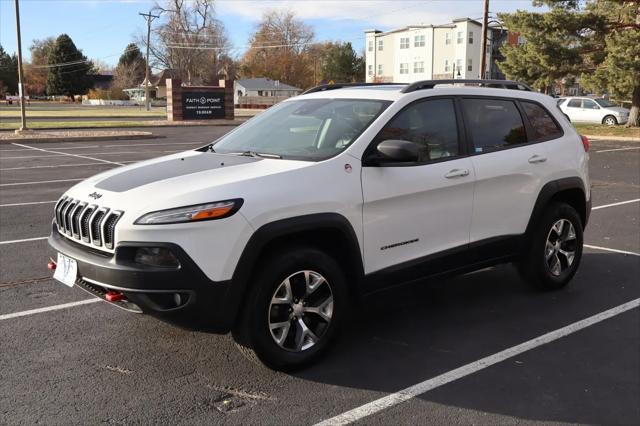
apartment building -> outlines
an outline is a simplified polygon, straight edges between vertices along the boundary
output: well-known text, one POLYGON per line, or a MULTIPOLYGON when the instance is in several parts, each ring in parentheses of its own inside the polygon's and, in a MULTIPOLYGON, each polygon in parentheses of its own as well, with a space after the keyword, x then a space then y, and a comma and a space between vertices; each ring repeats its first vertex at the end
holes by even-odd
MULTIPOLYGON (((482 26, 480 22, 467 18, 461 18, 444 25, 418 25, 385 32, 373 29, 365 31, 366 69, 366 82, 410 82, 426 79, 468 78, 480 78, 480 69, 482 34, 482 26)), ((488 41, 486 71, 491 69, 493 49, 488 41)), ((490 40, 497 29, 488 29, 490 40)))

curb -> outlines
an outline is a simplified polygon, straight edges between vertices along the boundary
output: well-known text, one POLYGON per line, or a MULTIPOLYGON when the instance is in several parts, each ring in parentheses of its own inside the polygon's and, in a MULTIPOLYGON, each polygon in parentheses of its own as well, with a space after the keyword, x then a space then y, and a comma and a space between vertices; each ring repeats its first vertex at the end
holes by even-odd
MULTIPOLYGON (((97 127, 93 126, 85 126, 64 128, 60 127, 40 127, 33 130, 81 130, 92 129, 96 130, 117 128, 120 129, 151 128, 161 128, 168 127, 166 128, 183 127, 236 127, 248 120, 237 120, 233 122, 217 123, 211 123, 191 122, 188 124, 142 124, 134 126, 101 126, 97 127)), ((16 129, 0 129, 0 132, 12 132, 16 129)))
POLYGON ((63 137, 55 138, 57 137, 43 138, 22 138, 0 139, 0 145, 5 144, 9 144, 17 142, 34 143, 68 142, 104 141, 125 140, 159 139, 167 136, 161 135, 155 135, 150 133, 148 134, 129 135, 97 136, 63 137))
POLYGON ((600 140, 619 141, 636 142, 640 142, 640 137, 636 138, 636 137, 611 136, 601 135, 583 135, 585 136, 591 140, 600 140))

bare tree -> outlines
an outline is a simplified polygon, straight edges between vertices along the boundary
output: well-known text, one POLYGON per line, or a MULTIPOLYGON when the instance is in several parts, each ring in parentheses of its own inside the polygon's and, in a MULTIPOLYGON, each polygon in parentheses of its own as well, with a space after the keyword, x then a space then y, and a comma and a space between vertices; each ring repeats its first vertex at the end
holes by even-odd
MULTIPOLYGON (((150 46, 151 65, 155 68, 172 69, 185 83, 191 85, 216 83, 219 76, 224 73, 224 59, 229 57, 230 44, 223 23, 215 18, 214 0, 165 0, 156 4, 154 10, 162 13, 163 19, 158 27, 153 31, 150 46)), ((138 44, 146 46, 146 40, 142 37, 138 37, 138 44)))
POLYGON ((291 11, 273 11, 265 12, 251 39, 251 46, 242 59, 242 71, 245 76, 254 77, 266 77, 305 88, 313 83, 313 52, 312 44, 314 37, 313 29, 295 16, 291 11))

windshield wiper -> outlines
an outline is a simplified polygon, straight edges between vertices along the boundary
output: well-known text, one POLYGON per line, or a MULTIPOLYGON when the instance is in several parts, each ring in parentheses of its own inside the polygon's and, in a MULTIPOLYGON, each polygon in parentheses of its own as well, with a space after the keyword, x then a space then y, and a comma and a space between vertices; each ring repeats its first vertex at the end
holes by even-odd
POLYGON ((232 152, 227 154, 232 155, 236 155, 252 157, 271 158, 279 159, 283 158, 279 155, 275 154, 264 153, 260 153, 255 151, 247 150, 248 151, 238 152, 232 152))

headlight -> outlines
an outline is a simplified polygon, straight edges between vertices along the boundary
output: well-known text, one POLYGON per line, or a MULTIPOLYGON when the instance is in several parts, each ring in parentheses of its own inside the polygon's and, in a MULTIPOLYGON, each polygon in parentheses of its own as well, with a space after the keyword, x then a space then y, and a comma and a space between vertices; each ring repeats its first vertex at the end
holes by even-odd
POLYGON ((134 224, 142 225, 165 224, 170 224, 209 220, 226 218, 232 215, 239 210, 243 203, 243 199, 225 200, 224 201, 202 204, 181 207, 147 213, 136 220, 134 224))

